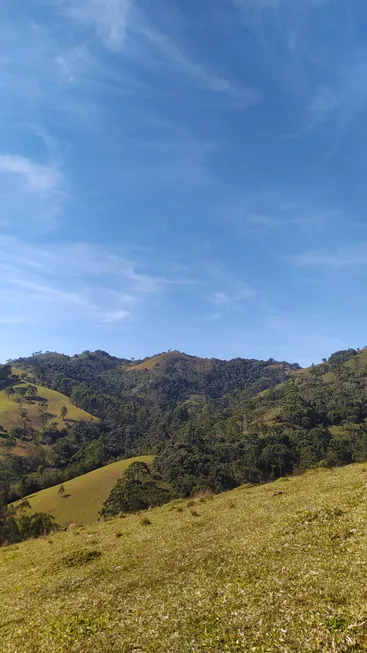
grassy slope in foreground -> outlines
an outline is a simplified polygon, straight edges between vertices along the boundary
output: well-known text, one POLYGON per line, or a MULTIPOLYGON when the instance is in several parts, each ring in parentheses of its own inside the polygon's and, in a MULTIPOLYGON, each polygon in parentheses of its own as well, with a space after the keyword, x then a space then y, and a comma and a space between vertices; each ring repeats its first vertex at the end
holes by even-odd
MULTIPOLYGON (((54 421, 56 421, 60 427, 65 426, 59 416, 62 405, 67 407, 68 412, 66 422, 69 420, 74 421, 92 421, 98 419, 87 412, 73 405, 68 397, 56 391, 37 385, 38 396, 48 400, 48 411, 55 416, 54 421)), ((7 430, 14 426, 19 425, 19 417, 20 405, 12 399, 8 399, 4 391, 0 391, 0 424, 7 430)), ((38 416, 37 407, 37 403, 25 402, 22 406, 28 410, 31 425, 37 429, 38 424, 37 422, 38 416)))
POLYGON ((62 499, 58 493, 60 485, 45 489, 27 498, 31 505, 31 510, 27 513, 42 512, 49 513, 54 516, 57 523, 63 526, 71 522, 80 522, 85 524, 97 521, 98 513, 102 507, 103 503, 108 497, 111 490, 123 473, 132 462, 139 461, 150 463, 154 460, 152 456, 144 456, 119 461, 95 470, 64 483, 65 492, 71 496, 62 499))
POLYGON ((151 525, 143 525, 141 514, 76 531, 68 531, 0 550, 0 649, 2 653, 126 653, 134 651, 141 653, 337 653, 367 651, 367 486, 367 473, 362 464, 333 470, 316 470, 301 476, 254 488, 244 487, 192 506, 182 501, 147 512, 151 525))

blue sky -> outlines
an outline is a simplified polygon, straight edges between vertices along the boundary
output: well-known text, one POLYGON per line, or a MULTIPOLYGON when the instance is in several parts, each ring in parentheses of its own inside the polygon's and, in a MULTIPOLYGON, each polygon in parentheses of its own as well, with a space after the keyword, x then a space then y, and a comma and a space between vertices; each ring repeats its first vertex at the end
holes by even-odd
POLYGON ((277 358, 308 364, 340 348, 365 345, 367 258, 367 121, 367 2, 361 0, 121 0, 0 0, 0 298, 0 360, 42 349, 72 353, 99 348, 121 356, 137 358, 172 348, 203 356, 277 358))

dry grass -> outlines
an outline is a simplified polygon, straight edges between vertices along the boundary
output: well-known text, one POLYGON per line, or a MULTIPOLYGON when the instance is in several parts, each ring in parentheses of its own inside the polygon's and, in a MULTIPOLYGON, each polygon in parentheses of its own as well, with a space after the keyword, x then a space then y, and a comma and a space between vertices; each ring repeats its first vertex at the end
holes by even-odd
POLYGON ((179 366, 181 362, 185 362, 189 363, 191 367, 197 371, 203 372, 211 370, 213 366, 213 359, 204 359, 188 355, 178 351, 172 351, 170 352, 165 352, 140 363, 134 365, 130 365, 124 368, 125 372, 150 370, 154 369, 159 365, 163 364, 173 359, 176 363, 176 366, 179 366))
MULTIPOLYGON (((60 411, 62 406, 66 406, 68 412, 66 422, 70 421, 92 421, 98 419, 85 411, 76 407, 71 403, 70 398, 56 391, 37 385, 38 396, 47 400, 48 404, 48 412, 54 415, 54 420, 60 428, 65 426, 64 422, 60 419, 60 411)), ((6 430, 19 425, 19 416, 20 404, 11 399, 6 396, 5 391, 0 391, 0 423, 6 430)), ((30 402, 26 401, 22 406, 28 410, 31 425, 37 429, 38 424, 38 419, 37 402, 30 402)), ((19 386, 24 385, 20 382, 19 386)))
POLYGON ((153 456, 144 456, 119 461, 103 467, 63 483, 67 498, 62 498, 59 494, 60 485, 48 488, 28 497, 31 507, 27 514, 38 512, 44 512, 53 515, 57 523, 63 526, 73 522, 85 524, 96 521, 103 503, 108 497, 111 490, 128 466, 135 461, 139 461, 151 464, 153 456))
POLYGON ((87 529, 62 532, 53 536, 0 550, 0 653, 197 653, 342 653, 367 651, 367 474, 362 464, 342 469, 313 471, 302 476, 255 488, 244 487, 200 504, 200 513, 194 520, 189 509, 179 512, 169 505, 148 512, 151 526, 142 529, 140 515, 115 520, 87 529))

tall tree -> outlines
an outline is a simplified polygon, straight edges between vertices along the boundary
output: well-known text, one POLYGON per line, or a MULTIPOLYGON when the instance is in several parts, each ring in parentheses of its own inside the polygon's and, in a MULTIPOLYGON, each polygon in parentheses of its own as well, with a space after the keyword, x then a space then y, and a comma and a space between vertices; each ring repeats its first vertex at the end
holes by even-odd
POLYGON ((68 413, 68 410, 66 406, 64 404, 61 408, 60 413, 60 417, 62 421, 65 421, 68 413))

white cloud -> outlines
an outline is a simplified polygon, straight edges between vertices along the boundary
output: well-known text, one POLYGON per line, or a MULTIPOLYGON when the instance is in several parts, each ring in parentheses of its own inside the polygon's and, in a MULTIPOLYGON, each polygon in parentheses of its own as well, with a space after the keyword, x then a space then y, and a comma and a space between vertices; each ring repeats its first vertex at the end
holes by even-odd
POLYGON ((15 315, 1 315, 0 318, 0 325, 9 326, 14 326, 27 323, 29 321, 28 318, 19 315, 13 314, 15 315))
POLYGON ((229 290, 225 291, 218 291, 213 294, 213 302, 218 305, 223 307, 228 306, 235 305, 249 299, 254 295, 254 291, 246 284, 240 284, 234 283, 235 287, 229 290))
MULTIPOLYGON (((168 36, 150 27, 141 27, 138 31, 156 51, 161 55, 167 66, 171 66, 173 69, 189 78, 201 89, 230 96, 235 99, 243 106, 254 104, 259 100, 260 95, 256 92, 250 89, 244 88, 230 80, 213 72, 206 66, 193 60, 181 49, 179 45, 168 36)), ((152 65, 154 61, 150 56, 148 64, 152 65)))
POLYGON ((120 309, 113 312, 107 312, 103 315, 102 320, 103 323, 107 324, 111 324, 120 322, 130 316, 131 314, 130 312, 125 310, 120 309))
POLYGON ((311 121, 309 127, 310 130, 327 120, 335 117, 341 134, 349 125, 355 125, 356 121, 366 109, 367 105, 367 88, 365 82, 367 71, 367 57, 366 52, 355 52, 353 59, 353 63, 348 62, 341 66, 339 60, 335 65, 335 76, 337 79, 333 86, 324 84, 319 85, 316 89, 315 93, 308 107, 308 113, 311 117, 311 121))
POLYGON ((4 315, 17 316, 21 305, 23 318, 34 323, 65 323, 71 320, 89 320, 96 324, 117 324, 128 318, 143 302, 145 307, 170 284, 180 284, 181 280, 169 279, 152 274, 141 265, 116 253, 112 249, 84 243, 52 244, 41 246, 24 243, 18 239, 0 235, 0 292, 2 299, 2 310, 4 315))
POLYGON ((246 217, 249 223, 260 227, 273 228, 277 229, 283 227, 287 228, 294 227, 303 229, 312 228, 323 226, 331 220, 336 219, 340 216, 339 212, 335 210, 317 212, 309 214, 308 213, 297 215, 299 208, 294 208, 291 210, 287 209, 283 211, 284 215, 272 215, 257 213, 251 213, 246 217))
POLYGON ((8 153, 0 155, 0 179, 1 215, 2 227, 8 229, 23 228, 32 224, 34 228, 38 226, 41 230, 48 230, 58 225, 67 196, 65 179, 57 165, 49 165, 41 164, 23 156, 8 153))
POLYGON ((27 158, 17 155, 6 154, 0 156, 0 174, 12 174, 20 176, 29 190, 33 192, 45 192, 59 188, 62 182, 62 177, 59 171, 54 166, 41 165, 34 162, 27 158))
POLYGON ((361 243, 343 248, 337 248, 333 250, 316 250, 308 251, 292 256, 290 259, 293 264, 299 267, 319 267, 332 270, 336 270, 354 266, 367 265, 367 243, 361 243))
POLYGON ((304 9, 311 8, 318 5, 327 4, 330 0, 233 0, 234 4, 239 7, 245 9, 255 10, 272 9, 274 10, 282 6, 289 6, 293 9, 304 9))
POLYGON ((250 299, 255 295, 255 291, 250 287, 248 283, 224 270, 221 264, 210 260, 205 259, 201 261, 202 275, 205 280, 204 285, 210 285, 211 290, 209 297, 211 302, 222 309, 241 306, 242 303, 250 299))
POLYGON ((113 50, 120 50, 123 46, 130 4, 130 0, 63 0, 62 4, 64 13, 85 28, 92 29, 107 47, 113 50))

